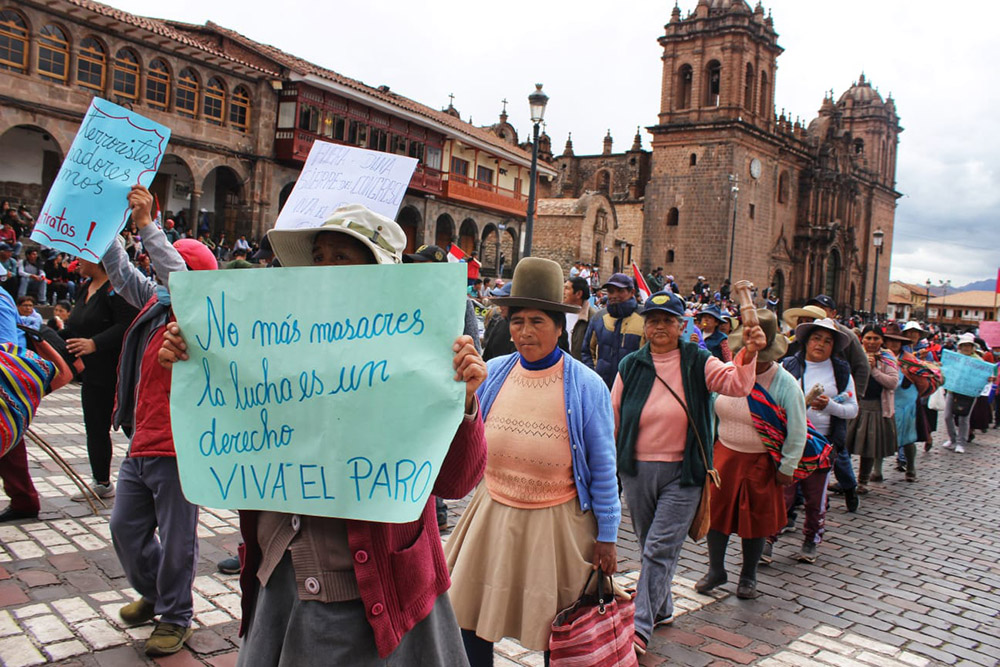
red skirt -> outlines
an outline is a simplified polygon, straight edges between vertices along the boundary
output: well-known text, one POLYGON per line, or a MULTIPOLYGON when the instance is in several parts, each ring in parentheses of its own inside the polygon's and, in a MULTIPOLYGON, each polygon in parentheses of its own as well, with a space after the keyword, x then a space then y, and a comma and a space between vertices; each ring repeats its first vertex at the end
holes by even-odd
POLYGON ((788 522, 782 486, 775 479, 776 466, 769 453, 742 453, 730 449, 717 441, 714 448, 714 467, 720 473, 721 488, 711 487, 711 529, 728 535, 736 534, 743 538, 759 538, 776 534, 788 522))

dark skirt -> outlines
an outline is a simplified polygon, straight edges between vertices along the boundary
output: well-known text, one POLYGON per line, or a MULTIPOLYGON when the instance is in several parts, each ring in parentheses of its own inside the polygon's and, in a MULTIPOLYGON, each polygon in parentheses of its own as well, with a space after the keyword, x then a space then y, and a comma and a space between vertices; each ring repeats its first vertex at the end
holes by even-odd
POLYGON ((847 438, 847 448, 850 454, 866 458, 882 459, 894 455, 897 451, 897 442, 895 421, 893 417, 883 417, 880 399, 860 399, 858 416, 848 423, 847 438))
POLYGON ((984 431, 988 429, 991 421, 992 411, 988 398, 980 395, 975 401, 970 417, 970 429, 976 429, 984 431))
POLYGON ((721 478, 721 488, 711 487, 711 529, 728 535, 736 534, 743 538, 766 537, 777 533, 787 522, 783 488, 775 479, 776 466, 769 453, 743 453, 732 450, 718 441, 714 448, 714 465, 721 478))

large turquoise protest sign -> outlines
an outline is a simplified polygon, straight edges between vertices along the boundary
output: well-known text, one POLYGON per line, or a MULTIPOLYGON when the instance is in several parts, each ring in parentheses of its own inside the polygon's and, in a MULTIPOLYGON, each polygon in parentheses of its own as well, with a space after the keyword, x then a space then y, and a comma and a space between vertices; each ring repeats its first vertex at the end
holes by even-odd
POLYGON ((294 268, 173 273, 170 279, 172 304, 192 359, 173 365, 171 420, 183 490, 190 502, 215 508, 254 509, 387 522, 404 522, 416 519, 424 507, 464 411, 464 384, 454 381, 452 344, 464 327, 466 274, 461 264, 294 268))
POLYGON ((31 239, 46 246, 92 261, 97 262, 118 233, 123 229, 129 215, 127 195, 133 185, 149 186, 161 163, 170 134, 169 129, 129 110, 102 99, 94 98, 38 216, 31 239))
POLYGON ((942 350, 942 373, 944 377, 944 388, 955 393, 970 396, 979 396, 991 377, 996 375, 997 365, 982 360, 974 356, 968 356, 949 350, 942 350))

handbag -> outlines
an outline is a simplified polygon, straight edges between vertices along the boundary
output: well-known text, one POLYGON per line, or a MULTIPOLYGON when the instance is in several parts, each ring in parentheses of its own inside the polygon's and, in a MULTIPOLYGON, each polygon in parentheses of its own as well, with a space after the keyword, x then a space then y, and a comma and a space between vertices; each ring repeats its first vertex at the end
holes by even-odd
POLYGON ((952 411, 954 415, 962 417, 969 415, 973 408, 975 402, 978 397, 974 396, 968 396, 961 394, 950 392, 950 399, 952 402, 952 411))
POLYGON ((707 451, 698 431, 694 426, 694 422, 689 410, 685 403, 663 378, 656 374, 657 378, 668 390, 683 408, 699 445, 699 450, 706 473, 706 477, 702 489, 698 507, 688 531, 689 538, 697 542, 704 538, 709 530, 710 526, 710 482, 717 488, 721 488, 721 479, 718 472, 709 466, 707 459, 707 451))
POLYGON ((557 614, 552 623, 549 641, 550 667, 631 667, 639 665, 633 646, 634 631, 634 602, 630 599, 615 598, 610 578, 602 572, 598 575, 596 595, 587 593, 596 572, 592 570, 578 600, 557 614), (608 580, 608 589, 603 585, 608 580))

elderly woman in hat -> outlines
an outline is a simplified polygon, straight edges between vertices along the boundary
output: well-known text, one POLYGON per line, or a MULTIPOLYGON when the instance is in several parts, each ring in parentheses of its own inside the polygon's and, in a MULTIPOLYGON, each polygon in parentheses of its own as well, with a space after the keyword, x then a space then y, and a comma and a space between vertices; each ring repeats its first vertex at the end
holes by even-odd
MULTIPOLYGON (((795 378, 775 362, 786 353, 787 339, 779 332, 776 314, 769 309, 757 309, 758 317, 768 345, 757 353, 755 384, 750 398, 721 396, 716 399, 714 407, 718 420, 718 437, 714 449, 714 464, 721 478, 721 487, 711 489, 711 527, 707 535, 709 570, 696 584, 696 591, 704 593, 727 582, 725 555, 730 535, 737 534, 742 538, 743 561, 736 596, 741 599, 752 599, 759 596, 756 586, 757 569, 767 537, 778 532, 786 523, 785 487, 791 484, 806 442, 806 411, 803 394, 795 378), (780 460, 776 468, 774 456, 765 444, 765 438, 780 451, 780 460)), ((731 348, 737 351, 743 347, 742 329, 730 335, 731 348)))
MULTIPOLYGON (((243 607, 242 644, 237 665, 250 666, 306 665, 464 664, 464 652, 458 626, 446 592, 450 583, 443 556, 433 502, 429 498, 419 519, 408 523, 392 524, 266 511, 240 511, 243 607), (399 571, 399 563, 406 563, 406 572, 399 571)), ((267 235, 282 266, 318 266, 391 265, 400 263, 406 237, 397 223, 358 205, 341 207, 319 228, 271 230, 267 235)), ((469 336, 461 336, 453 343, 455 380, 465 382, 465 419, 459 424, 431 493, 442 498, 462 498, 480 481, 487 453, 475 393, 487 371, 469 336)), ((171 325, 158 358, 163 365, 188 358, 176 323, 171 325)), ((390 285, 392 269, 386 268, 384 279, 390 285)))
POLYGON ((883 347, 884 339, 882 328, 874 324, 864 326, 861 338, 862 344, 868 357, 870 368, 870 379, 863 393, 858 397, 859 411, 857 418, 849 423, 847 433, 847 448, 851 455, 860 456, 857 493, 867 494, 869 482, 879 482, 883 481, 882 468, 883 459, 896 453, 897 449, 894 391, 899 381, 898 361, 892 353, 883 347))
POLYGON ((706 348, 717 358, 724 362, 732 361, 732 354, 728 344, 727 335, 719 329, 726 320, 719 307, 713 304, 702 309, 698 315, 695 322, 702 332, 706 348))
POLYGON ((488 376, 478 393, 489 449, 485 476, 444 549, 454 582, 450 593, 472 666, 492 664, 493 643, 509 636, 532 650, 547 650, 551 623, 558 612, 576 600, 593 568, 610 575, 617 569, 616 543, 620 514, 616 477, 612 411, 606 386, 599 376, 556 345, 565 325, 565 314, 577 308, 563 302, 562 268, 552 260, 531 257, 522 259, 516 267, 510 296, 494 300, 509 309, 510 332, 517 352, 489 361, 488 376))
POLYGON ((637 651, 643 652, 655 626, 672 622, 674 611, 671 584, 683 543, 696 512, 707 472, 705 462, 711 465, 715 428, 712 407, 712 392, 746 399, 753 387, 758 352, 768 344, 759 326, 747 327, 743 336, 743 348, 731 363, 724 363, 694 343, 682 340, 684 302, 672 291, 654 293, 643 306, 643 332, 648 343, 622 361, 611 392, 617 427, 618 466, 635 530, 642 548, 642 568, 637 587, 635 625, 637 651))

